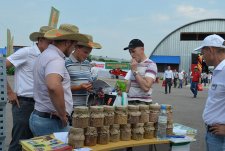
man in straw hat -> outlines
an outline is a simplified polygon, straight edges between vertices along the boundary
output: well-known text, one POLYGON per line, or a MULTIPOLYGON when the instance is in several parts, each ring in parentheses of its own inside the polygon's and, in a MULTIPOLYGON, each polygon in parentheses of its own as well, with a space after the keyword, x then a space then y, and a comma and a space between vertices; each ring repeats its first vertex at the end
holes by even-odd
POLYGON ((29 119, 30 115, 34 108, 33 91, 33 69, 34 63, 36 59, 40 54, 42 52, 49 46, 50 40, 45 39, 43 34, 49 30, 53 29, 52 27, 46 26, 41 27, 39 32, 34 32, 30 34, 30 41, 37 42, 34 46, 21 48, 11 55, 6 59, 6 66, 8 70, 12 66, 16 67, 15 68, 14 92, 8 83, 7 87, 8 97, 8 102, 12 104, 13 127, 12 132, 12 139, 9 146, 9 151, 21 151, 22 149, 20 143, 19 145, 19 140, 24 139, 28 139, 34 136, 32 134, 29 127, 29 119))
POLYGON ((194 70, 191 74, 191 76, 192 80, 190 89, 194 96, 192 97, 195 98, 197 97, 198 90, 197 88, 199 81, 199 80, 201 77, 201 75, 199 71, 198 72, 198 67, 196 66, 195 65, 194 70))
POLYGON ((66 67, 70 75, 71 81, 71 88, 73 96, 73 106, 83 106, 87 105, 87 100, 88 92, 92 91, 92 80, 91 67, 90 63, 87 59, 87 58, 90 54, 93 48, 94 49, 100 49, 102 48, 100 44, 95 42, 93 42, 93 39, 91 35, 86 35, 90 41, 86 43, 82 42, 78 42, 76 46, 75 45, 75 49, 69 57, 66 62, 66 67))
POLYGON ((34 97, 35 103, 34 110, 30 117, 30 126, 31 130, 35 136, 38 136, 51 134, 54 132, 61 132, 69 130, 68 121, 68 115, 71 115, 73 108, 73 103, 71 91, 70 86, 70 78, 67 70, 65 67, 65 57, 68 57, 75 48, 78 41, 83 42, 88 42, 88 38, 84 35, 73 31, 74 25, 67 24, 66 26, 60 26, 60 28, 51 30, 45 33, 44 37, 48 39, 53 40, 53 44, 50 44, 46 50, 40 55, 35 64, 34 69, 34 97))
POLYGON ((203 119, 206 125, 206 137, 205 137, 207 149, 209 151, 220 151, 225 150, 225 115, 225 79, 224 81, 225 73, 225 42, 223 38, 219 36, 214 34, 215 35, 210 35, 206 37, 203 41, 201 46, 198 48, 194 50, 196 50, 201 52, 203 56, 203 58, 208 66, 214 66, 214 70, 213 73, 211 86, 209 89, 208 96, 203 114, 203 119))

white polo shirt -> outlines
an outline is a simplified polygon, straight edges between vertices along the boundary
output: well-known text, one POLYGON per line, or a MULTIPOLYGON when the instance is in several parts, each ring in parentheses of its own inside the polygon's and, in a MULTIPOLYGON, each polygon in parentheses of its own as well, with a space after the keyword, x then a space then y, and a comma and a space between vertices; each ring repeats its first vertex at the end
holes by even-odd
POLYGON ((70 77, 68 72, 65 66, 65 56, 62 51, 53 45, 50 44, 46 50, 38 57, 34 67, 34 91, 35 109, 41 112, 46 112, 50 113, 52 112, 56 112, 56 110, 50 98, 48 90, 45 79, 48 74, 54 73, 58 74, 63 78, 62 83, 63 88, 64 92, 64 98, 66 110, 69 115, 70 115, 73 109, 73 103, 71 90, 70 85, 70 77))
POLYGON ((168 78, 174 79, 172 70, 166 70, 164 73, 164 81, 167 77, 168 78))
POLYGON ((33 69, 36 58, 38 57, 41 52, 40 51, 36 44, 34 46, 30 47, 25 47, 18 50, 7 58, 14 66, 15 67, 14 82, 14 91, 17 95, 18 96, 29 97, 33 97, 33 69))
POLYGON ((212 84, 208 92, 208 96, 203 114, 203 118, 204 122, 208 125, 217 124, 225 124, 225 78, 225 59, 214 69, 212 79, 212 84))

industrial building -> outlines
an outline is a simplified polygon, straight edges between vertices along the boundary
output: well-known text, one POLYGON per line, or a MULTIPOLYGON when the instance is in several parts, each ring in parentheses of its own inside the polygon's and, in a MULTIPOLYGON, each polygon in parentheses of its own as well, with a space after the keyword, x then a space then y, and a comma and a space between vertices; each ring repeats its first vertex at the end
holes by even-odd
MULTIPOLYGON (((159 43, 152 52, 151 56, 150 54, 150 59, 151 59, 157 63, 159 74, 163 72, 167 67, 167 65, 170 65, 172 69, 183 70, 186 72, 190 72, 191 70, 191 65, 193 64, 197 64, 197 59, 198 55, 194 52, 194 49, 199 46, 204 38, 209 35, 213 34, 217 34, 224 38, 225 38, 225 19, 219 18, 215 18, 211 19, 206 19, 193 22, 192 22, 180 27, 173 31, 160 41, 159 43)), ((202 70, 204 71, 204 63, 203 61, 203 66, 202 70)))

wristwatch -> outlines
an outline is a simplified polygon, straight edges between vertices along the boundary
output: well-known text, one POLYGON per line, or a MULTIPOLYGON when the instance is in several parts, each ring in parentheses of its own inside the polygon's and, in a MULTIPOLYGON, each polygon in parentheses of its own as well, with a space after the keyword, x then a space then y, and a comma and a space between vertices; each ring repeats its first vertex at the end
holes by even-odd
POLYGON ((133 74, 135 78, 136 76, 136 75, 140 72, 136 71, 133 71, 133 74))

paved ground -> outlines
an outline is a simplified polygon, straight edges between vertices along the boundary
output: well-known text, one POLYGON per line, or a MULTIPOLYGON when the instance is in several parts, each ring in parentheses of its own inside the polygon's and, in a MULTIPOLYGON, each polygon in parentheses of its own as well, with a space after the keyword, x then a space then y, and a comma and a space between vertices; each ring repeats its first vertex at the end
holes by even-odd
MULTIPOLYGON (((207 91, 206 87, 202 92, 199 92, 199 94, 197 98, 193 98, 193 96, 190 91, 189 86, 184 87, 183 89, 174 88, 172 89, 172 93, 168 94, 164 94, 164 87, 162 87, 160 83, 158 84, 154 84, 153 90, 153 101, 156 102, 166 104, 171 104, 174 108, 173 112, 174 118, 174 122, 183 124, 196 129, 198 130, 198 134, 196 137, 197 141, 192 143, 191 144, 191 151, 205 151, 204 134, 205 130, 203 121, 202 120, 202 113, 204 108, 205 102, 207 95, 207 91)), ((11 105, 7 103, 6 110, 6 136, 7 134, 6 141, 6 148, 8 148, 8 144, 10 143, 11 136, 12 120, 11 109, 11 105)), ((106 80, 110 85, 114 85, 116 80, 112 79, 106 79, 106 80)), ((13 82, 13 78, 9 76, 9 81, 11 85, 13 82)))

